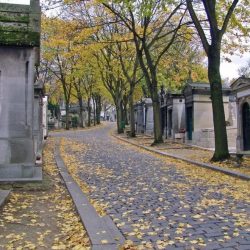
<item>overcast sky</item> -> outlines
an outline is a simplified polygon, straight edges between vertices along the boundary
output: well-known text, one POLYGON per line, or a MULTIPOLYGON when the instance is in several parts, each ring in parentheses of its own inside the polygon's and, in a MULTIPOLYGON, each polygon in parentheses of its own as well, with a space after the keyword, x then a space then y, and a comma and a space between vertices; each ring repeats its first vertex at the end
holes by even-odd
POLYGON ((250 60, 250 53, 245 53, 245 54, 240 57, 241 56, 236 56, 236 55, 229 58, 233 61, 231 63, 224 61, 221 62, 221 69, 220 67, 222 78, 229 78, 231 81, 231 79, 239 77, 238 72, 237 70, 242 66, 246 66, 247 61, 250 60))
POLYGON ((8 3, 13 4, 11 3, 18 4, 24 4, 29 5, 30 4, 30 0, 0 0, 0 3, 8 3))

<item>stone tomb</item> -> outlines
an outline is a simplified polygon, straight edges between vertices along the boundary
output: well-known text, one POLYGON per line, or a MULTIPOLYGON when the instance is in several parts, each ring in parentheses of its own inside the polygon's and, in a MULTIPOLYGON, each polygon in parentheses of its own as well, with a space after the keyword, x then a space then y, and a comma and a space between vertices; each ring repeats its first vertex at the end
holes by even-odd
POLYGON ((38 0, 31 0, 29 5, 0 3, 0 181, 14 181, 41 180, 42 177, 41 168, 35 164, 34 121, 34 69, 39 60, 40 32, 40 18, 41 14, 38 0))
POLYGON ((235 95, 237 106, 237 136, 236 149, 237 153, 241 154, 250 154, 250 78, 240 77, 231 85, 232 90, 235 95))
POLYGON ((144 117, 145 112, 145 108, 143 103, 141 102, 139 102, 134 105, 135 121, 135 127, 136 133, 144 133, 145 127, 145 115, 144 117))
POLYGON ((152 135, 153 135, 154 131, 153 108, 153 106, 151 98, 145 98, 143 101, 143 105, 145 108, 144 118, 144 122, 145 134, 152 135))
POLYGON ((167 117, 167 138, 178 139, 182 138, 182 134, 180 132, 185 130, 185 99, 183 95, 182 94, 174 93, 167 93, 166 97, 167 117))
MULTIPOLYGON (((211 97, 210 89, 210 85, 206 83, 198 82, 193 83, 188 83, 185 88, 183 92, 185 97, 186 115, 186 139, 190 141, 192 144, 206 148, 214 148, 214 132, 213 117, 211 97)), ((236 129, 235 122, 232 122, 232 102, 229 106, 229 98, 231 94, 231 89, 224 85, 222 89, 223 93, 223 100, 225 115, 226 120, 228 124, 227 128, 228 142, 230 150, 235 150, 235 145, 236 129)))

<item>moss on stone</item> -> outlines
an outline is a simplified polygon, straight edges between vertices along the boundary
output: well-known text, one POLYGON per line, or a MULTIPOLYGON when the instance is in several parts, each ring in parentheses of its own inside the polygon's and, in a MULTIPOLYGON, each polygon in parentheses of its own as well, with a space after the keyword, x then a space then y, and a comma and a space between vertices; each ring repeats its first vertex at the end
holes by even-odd
POLYGON ((5 22, 9 23, 7 22, 23 23, 29 23, 29 15, 27 14, 14 14, 10 15, 9 13, 7 14, 3 12, 0 12, 0 22, 5 22))
POLYGON ((41 14, 39 5, 39 1, 33 0, 30 6, 21 5, 13 4, 0 4, 0 45, 21 46, 31 46, 40 47, 40 18, 41 14))
POLYGON ((32 46, 39 47, 40 45, 40 36, 39 32, 22 32, 4 31, 0 31, 0 45, 19 46, 32 46))

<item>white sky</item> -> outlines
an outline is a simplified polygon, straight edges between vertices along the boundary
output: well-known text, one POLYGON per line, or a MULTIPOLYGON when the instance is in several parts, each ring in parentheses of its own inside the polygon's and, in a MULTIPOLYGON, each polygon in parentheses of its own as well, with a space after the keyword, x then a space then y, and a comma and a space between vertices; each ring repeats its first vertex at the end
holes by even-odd
POLYGON ((229 58, 233 61, 231 63, 224 61, 221 62, 221 66, 220 71, 221 69, 221 74, 222 78, 229 78, 230 80, 234 78, 238 78, 239 76, 237 70, 242 66, 246 66, 247 61, 250 60, 250 53, 246 53, 241 56, 242 57, 234 55, 231 57, 229 58))
POLYGON ((4 3, 15 4, 21 4, 30 5, 30 0, 0 0, 0 3, 4 3))

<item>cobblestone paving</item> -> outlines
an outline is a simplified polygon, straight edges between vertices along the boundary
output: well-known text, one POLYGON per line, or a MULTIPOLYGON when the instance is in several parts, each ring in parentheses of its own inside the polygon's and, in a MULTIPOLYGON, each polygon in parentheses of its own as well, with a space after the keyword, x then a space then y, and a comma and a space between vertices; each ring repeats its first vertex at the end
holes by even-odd
MULTIPOLYGON (((180 167, 176 167, 174 162, 169 163, 151 154, 119 142, 108 134, 113 126, 109 125, 98 129, 78 132, 58 133, 57 136, 63 136, 87 145, 87 152, 76 155, 81 164, 79 175, 91 188, 90 198, 107 205, 106 210, 126 238, 133 241, 135 245, 143 245, 142 249, 246 249, 250 250, 250 198, 249 183, 228 177, 223 181, 223 174, 216 174, 221 181, 211 181, 207 178, 192 178, 192 173, 188 176, 180 167), (234 184, 242 185, 242 190, 235 190, 234 184)), ((203 171, 204 176, 214 175, 212 171, 191 166, 196 171, 203 171)))

